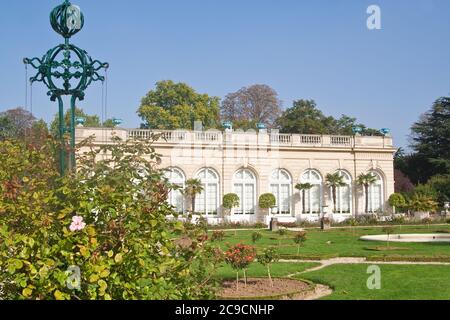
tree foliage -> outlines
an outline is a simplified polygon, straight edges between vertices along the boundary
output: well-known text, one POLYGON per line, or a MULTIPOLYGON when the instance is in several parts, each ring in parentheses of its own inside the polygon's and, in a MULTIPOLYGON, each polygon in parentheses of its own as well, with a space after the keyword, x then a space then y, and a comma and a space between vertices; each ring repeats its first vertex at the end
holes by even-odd
POLYGON ((236 92, 228 94, 223 100, 221 109, 222 119, 229 121, 233 121, 235 124, 235 128, 248 129, 252 128, 255 129, 255 124, 259 123, 263 123, 270 127, 272 127, 276 120, 281 115, 282 109, 282 104, 278 97, 278 93, 268 85, 257 84, 248 87, 244 87, 236 92))
POLYGON ((416 158, 421 160, 423 168, 428 166, 429 170, 426 175, 422 177, 422 182, 426 182, 431 176, 439 174, 450 174, 450 97, 442 97, 435 101, 430 111, 424 114, 419 121, 412 126, 412 135, 413 141, 412 146, 416 154, 416 158))
POLYGON ((276 206, 276 197, 271 193, 265 193, 267 194, 262 194, 259 199, 259 207, 263 209, 270 209, 276 206))
POLYGON ((380 135, 379 131, 374 129, 370 129, 361 124, 357 124, 356 119, 343 115, 338 120, 331 116, 325 116, 322 111, 318 109, 314 100, 295 100, 291 108, 289 108, 277 119, 276 123, 280 127, 280 131, 284 133, 311 134, 323 134, 346 135, 353 135, 352 128, 357 125, 363 129, 362 134, 365 135, 380 135))
POLYGON ((148 92, 146 96, 142 99, 141 104, 138 110, 138 114, 142 119, 144 128, 165 130, 184 129, 193 129, 195 121, 201 121, 205 129, 220 128, 220 105, 218 97, 212 97, 206 94, 199 94, 192 88, 184 83, 176 83, 170 81, 161 81, 156 83, 156 88, 148 92))

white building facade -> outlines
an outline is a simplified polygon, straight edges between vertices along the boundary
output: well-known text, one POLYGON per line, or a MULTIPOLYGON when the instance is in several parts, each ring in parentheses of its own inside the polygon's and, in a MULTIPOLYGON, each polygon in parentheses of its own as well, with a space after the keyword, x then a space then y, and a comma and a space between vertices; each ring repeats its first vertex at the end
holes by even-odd
MULTIPOLYGON (((391 136, 372 137, 358 136, 295 135, 280 134, 275 131, 246 132, 194 131, 162 131, 86 128, 76 129, 77 142, 94 135, 96 144, 110 143, 113 134, 125 140, 136 138, 141 139, 150 139, 155 132, 160 136, 158 140, 153 142, 156 152, 162 156, 161 168, 167 169, 167 178, 171 183, 183 188, 188 179, 198 179, 202 182, 204 190, 196 199, 196 211, 202 214, 211 224, 226 221, 246 223, 267 222, 274 217, 283 222, 294 222, 303 220, 314 221, 322 214, 326 214, 335 221, 341 221, 360 214, 365 214, 365 190, 355 182, 361 173, 372 173, 376 178, 376 182, 369 187, 368 204, 370 213, 391 212, 387 201, 394 190, 394 174, 393 159, 396 151, 391 136), (327 187, 326 174, 340 173, 346 185, 337 189, 335 213, 331 189, 327 187), (259 196, 265 193, 272 193, 277 199, 276 207, 269 211, 258 208, 259 196), (241 204, 230 212, 222 207, 223 196, 230 193, 238 194, 241 204), (294 187, 299 184, 311 184, 312 188, 303 192, 294 187)), ((178 212, 185 212, 190 209, 190 202, 185 199, 179 189, 170 192, 168 201, 178 212)))

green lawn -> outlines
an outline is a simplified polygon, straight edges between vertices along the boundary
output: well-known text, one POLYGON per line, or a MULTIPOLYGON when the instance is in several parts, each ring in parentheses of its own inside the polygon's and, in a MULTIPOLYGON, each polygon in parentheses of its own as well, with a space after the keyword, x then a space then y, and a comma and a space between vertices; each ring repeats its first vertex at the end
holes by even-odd
MULTIPOLYGON (((308 239, 300 251, 300 258, 317 258, 350 257, 399 256, 445 257, 450 258, 450 243, 393 243, 390 245, 399 248, 399 250, 382 251, 375 250, 378 247, 387 245, 381 242, 367 242, 359 240, 360 236, 375 234, 382 234, 382 228, 366 227, 368 228, 359 228, 333 229, 329 231, 321 231, 317 229, 307 229, 308 239)), ((281 236, 276 233, 268 231, 260 231, 263 235, 262 239, 256 243, 256 247, 260 249, 271 246, 277 247, 280 254, 291 256, 296 256, 297 252, 297 247, 293 241, 293 233, 289 233, 285 236, 281 236)), ((397 227, 395 233, 423 233, 450 232, 450 225, 443 226, 407 226, 397 227)), ((254 231, 237 231, 237 235, 233 232, 226 232, 226 238, 220 244, 222 248, 226 248, 226 243, 234 244, 239 243, 253 244, 251 240, 251 236, 254 231)))
POLYGON ((297 278, 307 279, 316 283, 321 283, 330 286, 334 291, 332 295, 324 298, 330 300, 437 300, 450 300, 450 266, 410 265, 380 265, 381 273, 381 290, 369 290, 367 287, 367 282, 369 275, 367 272, 368 265, 334 265, 329 267, 316 271, 303 274, 297 278))

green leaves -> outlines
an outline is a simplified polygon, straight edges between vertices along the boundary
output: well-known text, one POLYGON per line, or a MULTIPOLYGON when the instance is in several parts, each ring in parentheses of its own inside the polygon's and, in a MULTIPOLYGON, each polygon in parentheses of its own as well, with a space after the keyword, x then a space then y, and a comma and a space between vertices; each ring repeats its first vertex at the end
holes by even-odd
POLYGON ((165 191, 169 189, 164 178, 164 172, 155 167, 159 159, 149 143, 129 143, 117 141, 117 144, 105 146, 79 157, 77 172, 60 178, 56 169, 51 166, 52 148, 29 151, 26 146, 19 143, 0 142, 0 208, 9 214, 0 214, 0 268, 7 271, 2 274, 2 281, 9 283, 4 294, 5 299, 124 299, 198 299, 212 296, 211 283, 204 284, 216 267, 207 251, 209 244, 206 240, 204 231, 200 227, 166 219, 167 215, 175 214, 166 203, 165 191), (72 233, 70 227, 73 216, 80 216, 87 225, 84 229, 72 233), (191 246, 185 250, 175 244, 173 238, 178 236, 192 239, 191 246), (80 289, 68 290, 71 285, 80 284, 80 289), (108 153, 109 159, 98 156, 108 153), (146 171, 145 177, 136 173, 146 171), (7 183, 9 190, 2 189, 7 183))

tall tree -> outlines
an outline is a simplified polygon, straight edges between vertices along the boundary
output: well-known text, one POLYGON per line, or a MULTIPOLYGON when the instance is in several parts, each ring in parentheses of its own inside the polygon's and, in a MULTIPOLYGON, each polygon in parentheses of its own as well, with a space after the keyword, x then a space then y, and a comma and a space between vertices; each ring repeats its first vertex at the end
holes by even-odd
POLYGON ((216 128, 220 128, 220 99, 217 97, 212 97, 206 94, 199 94, 192 88, 184 83, 176 83, 170 80, 157 82, 154 90, 149 91, 147 95, 142 99, 141 104, 138 110, 138 115, 142 118, 143 122, 142 127, 146 128, 163 130, 186 129, 192 129, 195 121, 201 121, 205 129, 216 128))
POLYGON ((0 113, 0 138, 22 138, 26 135, 29 134, 33 126, 37 119, 28 111, 20 107, 17 108, 11 109, 4 112, 0 113))
POLYGON ((268 85, 257 84, 247 87, 243 87, 238 91, 227 95, 222 103, 221 113, 223 119, 235 122, 243 121, 248 121, 248 123, 263 123, 270 127, 272 127, 276 120, 282 113, 282 104, 278 97, 278 93, 268 85))
POLYGON ((430 111, 422 115, 421 119, 412 126, 412 138, 413 140, 412 147, 416 153, 416 159, 420 160, 422 166, 428 169, 421 181, 427 181, 431 176, 439 174, 450 174, 450 97, 442 97, 435 101, 430 111))
POLYGON ((347 135, 352 135, 353 133, 352 129, 355 126, 361 127, 363 135, 381 135, 378 130, 368 128, 362 124, 358 124, 356 119, 342 114, 341 118, 337 119, 331 116, 326 116, 317 106, 315 100, 295 100, 291 108, 289 108, 277 119, 276 123, 280 128, 281 132, 286 133, 313 134, 324 134, 347 135))

